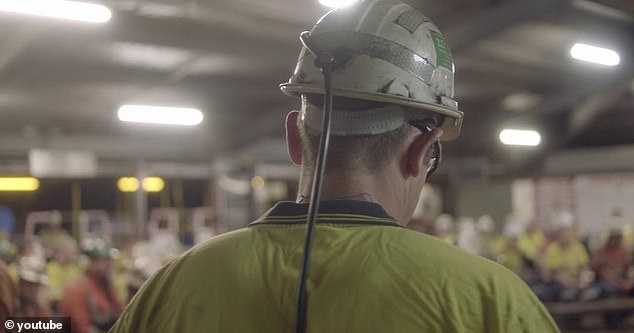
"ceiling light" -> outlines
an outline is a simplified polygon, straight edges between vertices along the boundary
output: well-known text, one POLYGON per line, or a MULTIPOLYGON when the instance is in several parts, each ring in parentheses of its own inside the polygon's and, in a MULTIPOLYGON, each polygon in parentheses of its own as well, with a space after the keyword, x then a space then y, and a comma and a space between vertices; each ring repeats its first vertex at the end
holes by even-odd
POLYGON ((170 107, 166 107, 139 105, 122 105, 118 111, 118 119, 125 122, 132 122, 156 124, 179 125, 191 126, 200 124, 203 119, 203 115, 200 110, 192 108, 170 107))
POLYGON ((0 11, 23 14, 65 19, 93 23, 103 23, 109 21, 112 15, 110 9, 102 5, 96 4, 62 0, 0 0, 0 11))
POLYGON ((123 177, 119 179, 117 183, 118 187, 121 192, 136 192, 139 188, 139 182, 137 178, 133 177, 123 177))
POLYGON ((536 146, 540 144, 541 140, 541 136, 537 131, 531 130, 505 129, 500 132, 499 137, 500 141, 504 144, 509 145, 536 146))
POLYGON ((165 183, 163 179, 159 177, 147 177, 142 180, 142 188, 147 192, 158 192, 162 191, 165 185, 165 183))
POLYGON ((609 66, 617 66, 620 62, 620 58, 617 52, 613 51, 613 50, 590 45, 581 43, 576 43, 570 50, 570 54, 573 58, 584 61, 609 66))
POLYGON ((333 7, 333 8, 346 6, 351 4, 357 1, 358 0, 319 0, 320 4, 325 5, 323 6, 333 7))
POLYGON ((22 191, 20 192, 34 191, 38 189, 40 184, 38 179, 31 177, 0 177, 0 191, 22 191))

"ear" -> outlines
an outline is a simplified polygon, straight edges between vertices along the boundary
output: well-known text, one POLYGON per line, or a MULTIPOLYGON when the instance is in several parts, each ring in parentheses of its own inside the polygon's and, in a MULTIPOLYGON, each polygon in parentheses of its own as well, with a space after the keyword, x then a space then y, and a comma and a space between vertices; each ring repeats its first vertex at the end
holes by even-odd
POLYGON ((405 168, 406 176, 410 176, 415 178, 419 176, 421 172, 425 172, 424 158, 428 149, 429 149, 435 141, 439 139, 443 132, 440 128, 435 128, 429 133, 424 133, 418 134, 410 145, 405 158, 405 168))
POLYGON ((302 146, 301 137, 299 132, 298 123, 299 111, 290 111, 286 118, 286 136, 288 153, 291 160, 295 165, 302 165, 302 146))

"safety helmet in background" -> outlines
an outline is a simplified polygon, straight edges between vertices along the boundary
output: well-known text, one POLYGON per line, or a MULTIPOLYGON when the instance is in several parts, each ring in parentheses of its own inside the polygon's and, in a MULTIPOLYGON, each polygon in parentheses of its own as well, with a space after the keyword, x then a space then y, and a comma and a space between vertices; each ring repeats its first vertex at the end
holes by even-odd
MULTIPOLYGON (((318 49, 331 53, 336 58, 332 70, 332 94, 337 96, 386 103, 399 106, 385 112, 374 112, 368 115, 347 115, 338 117, 337 112, 333 113, 333 135, 378 134, 396 129, 413 118, 422 118, 425 110, 442 119, 443 140, 452 140, 459 136, 463 115, 454 99, 454 66, 451 54, 443 36, 435 25, 426 17, 410 6, 397 0, 361 0, 353 4, 332 10, 320 19, 310 32, 310 37, 318 49), (352 122, 380 122, 359 127, 352 122), (346 131, 345 126, 352 127, 352 131, 346 131)), ((288 82, 279 86, 285 94, 296 96, 303 94, 324 94, 324 80, 321 71, 314 64, 315 56, 303 46, 294 72, 288 82)))
POLYGON ((523 224, 517 221, 508 221, 510 222, 506 223, 503 229, 503 235, 507 237, 508 238, 518 238, 524 233, 525 229, 523 224))
POLYGON ((21 257, 18 262, 18 275, 20 279, 30 282, 45 285, 48 283, 48 278, 46 272, 46 264, 44 258, 40 256, 35 254, 30 255, 21 257))
POLYGON ((163 263, 157 258, 149 256, 145 256, 134 259, 131 266, 128 271, 127 278, 127 282, 128 286, 134 289, 140 289, 143 284, 155 273, 160 270, 163 265, 163 263))
POLYGON ((454 221, 453 223, 453 218, 451 215, 447 214, 441 214, 436 218, 435 223, 435 231, 438 232, 445 232, 450 231, 453 227, 454 221))
POLYGON ((102 238, 87 238, 82 241, 82 253, 91 259, 116 259, 119 255, 119 251, 115 248, 106 240, 102 238))
POLYGON ((554 214, 551 220, 551 225, 552 229, 558 230, 559 229, 565 229, 574 227, 575 217, 570 212, 566 211, 561 211, 554 214))
POLYGON ((17 247, 7 239, 1 239, 0 237, 0 261, 11 262, 17 253, 17 247))
POLYGON ((493 232, 495 228, 495 224, 493 219, 490 215, 486 214, 479 217, 476 223, 476 229, 480 232, 493 232))

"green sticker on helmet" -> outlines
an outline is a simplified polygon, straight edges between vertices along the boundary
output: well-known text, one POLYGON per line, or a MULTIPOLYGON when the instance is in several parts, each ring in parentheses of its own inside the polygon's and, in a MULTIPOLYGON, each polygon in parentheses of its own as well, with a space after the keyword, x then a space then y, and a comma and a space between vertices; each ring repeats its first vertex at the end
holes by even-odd
POLYGON ((437 66, 441 66, 453 71, 453 62, 451 52, 443 36, 439 32, 433 31, 430 31, 432 39, 434 43, 436 54, 437 66))

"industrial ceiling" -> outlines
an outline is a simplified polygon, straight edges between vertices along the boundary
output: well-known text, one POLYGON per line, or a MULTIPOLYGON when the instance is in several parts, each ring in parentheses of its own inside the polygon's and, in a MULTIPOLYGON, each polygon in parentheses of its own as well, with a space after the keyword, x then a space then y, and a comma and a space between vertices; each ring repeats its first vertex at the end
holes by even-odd
MULTIPOLYGON (((105 24, 89 25, 0 12, 0 173, 19 173, 25 170, 30 149, 89 150, 97 155, 100 162, 141 160, 187 163, 206 163, 227 155, 260 151, 258 157, 273 162, 284 162, 283 117, 288 111, 298 107, 298 101, 279 93, 278 84, 287 80, 293 70, 300 45, 298 35, 329 9, 314 0, 113 0, 100 2, 113 10, 112 20, 105 24), (121 123, 115 114, 119 106, 131 103, 161 105, 193 106, 202 110, 206 118, 200 126, 179 128, 121 123)), ((634 3, 629 0, 421 0, 409 2, 437 23, 452 48, 456 69, 456 98, 465 114, 463 134, 458 140, 445 144, 447 160, 455 165, 468 161, 483 161, 494 174, 530 173, 542 169, 550 157, 574 149, 610 149, 634 144, 634 89, 632 56, 634 52, 634 3), (620 54, 620 64, 610 67, 580 62, 569 57, 570 47, 579 41, 613 49, 620 54), (504 127, 532 128, 540 131, 544 140, 539 147, 519 149, 500 145, 497 134, 504 127)))

